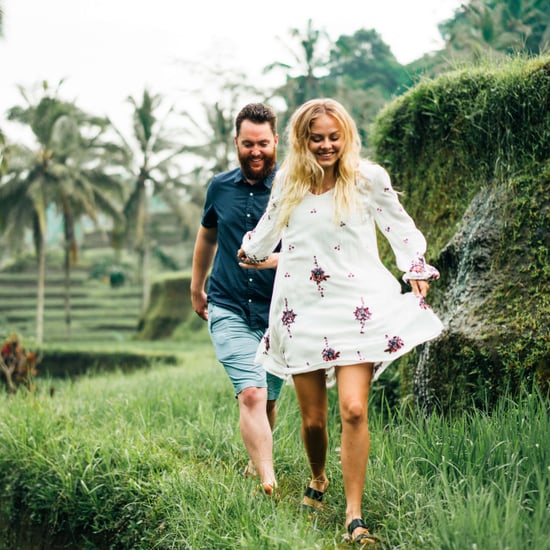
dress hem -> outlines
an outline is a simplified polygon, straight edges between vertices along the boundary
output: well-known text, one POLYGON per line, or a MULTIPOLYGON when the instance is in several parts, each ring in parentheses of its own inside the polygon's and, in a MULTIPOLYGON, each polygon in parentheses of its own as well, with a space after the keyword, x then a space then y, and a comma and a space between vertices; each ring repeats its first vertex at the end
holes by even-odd
POLYGON ((277 362, 270 356, 263 353, 257 359, 267 372, 284 380, 289 384, 292 384, 292 376, 294 375, 321 370, 326 370, 327 386, 329 387, 335 384, 335 367, 358 364, 369 363, 373 363, 375 367, 372 382, 376 381, 380 376, 394 361, 410 352, 414 348, 426 343, 437 338, 442 332, 442 328, 429 336, 424 336, 422 340, 416 343, 401 349, 390 356, 380 359, 358 360, 352 360, 341 362, 332 362, 329 364, 322 362, 302 368, 298 370, 293 369, 291 373, 288 367, 284 366, 277 362), (269 363, 276 365, 281 365, 277 368, 270 368, 269 363))

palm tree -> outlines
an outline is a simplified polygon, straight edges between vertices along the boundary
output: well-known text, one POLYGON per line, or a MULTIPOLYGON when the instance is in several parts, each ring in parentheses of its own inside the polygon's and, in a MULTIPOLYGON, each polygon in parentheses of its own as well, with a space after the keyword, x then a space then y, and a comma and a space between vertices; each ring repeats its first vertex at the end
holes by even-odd
MULTIPOLYGON (((138 270, 143 288, 142 299, 142 306, 145 310, 149 302, 151 241, 150 228, 150 201, 154 196, 159 198, 177 213, 181 202, 178 192, 182 185, 182 168, 177 159, 184 149, 180 142, 171 137, 173 130, 169 126, 176 114, 174 107, 165 107, 162 96, 151 94, 146 88, 140 100, 131 97, 127 98, 133 108, 133 128, 132 141, 128 141, 117 128, 117 132, 122 142, 122 151, 124 155, 124 179, 132 182, 132 188, 124 206, 125 224, 124 233, 133 244, 138 252, 139 262, 138 270), (165 108, 164 115, 158 118, 165 108)), ((181 135, 182 129, 178 127, 177 132, 181 135)))
POLYGON ((36 323, 36 340, 41 345, 43 338, 43 325, 46 252, 45 247, 46 223, 46 203, 43 186, 39 183, 41 170, 45 160, 42 154, 35 155, 28 147, 16 145, 6 146, 6 154, 10 156, 10 162, 5 181, 0 186, 0 227, 5 241, 12 249, 16 249, 21 245, 26 229, 31 226, 37 261, 37 300, 36 323))
POLYGON ((315 29, 310 18, 305 29, 292 28, 289 32, 290 37, 300 45, 297 49, 286 47, 294 60, 295 65, 278 62, 272 63, 264 68, 265 73, 274 71, 276 69, 282 69, 286 71, 286 83, 276 93, 285 99, 289 111, 293 111, 298 106, 307 100, 321 95, 320 79, 323 75, 328 73, 327 67, 328 63, 330 41, 326 31, 315 29), (292 72, 299 73, 292 76, 292 72))
POLYGON ((35 142, 34 148, 23 145, 15 145, 7 148, 8 164, 6 175, 7 180, 0 188, 0 213, 4 214, 6 221, 5 225, 12 233, 24 227, 32 226, 38 261, 37 339, 40 344, 43 338, 43 323, 45 263, 46 212, 49 205, 55 205, 62 216, 64 229, 65 319, 68 336, 70 337, 71 314, 70 309, 70 270, 77 258, 77 245, 75 237, 75 222, 85 215, 97 224, 99 211, 115 217, 120 216, 115 205, 116 192, 120 187, 118 181, 104 172, 100 157, 108 145, 101 140, 107 125, 107 120, 86 114, 73 103, 61 100, 58 96, 61 81, 54 91, 44 82, 38 99, 31 98, 21 87, 20 91, 27 105, 11 107, 8 112, 8 119, 27 125, 32 132, 35 142))
POLYGON ((546 0, 472 0, 469 4, 462 6, 457 12, 454 18, 442 24, 440 28, 446 40, 448 49, 463 56, 480 56, 489 51, 501 56, 523 51, 532 54, 539 54, 549 47, 550 35, 550 3, 546 0))

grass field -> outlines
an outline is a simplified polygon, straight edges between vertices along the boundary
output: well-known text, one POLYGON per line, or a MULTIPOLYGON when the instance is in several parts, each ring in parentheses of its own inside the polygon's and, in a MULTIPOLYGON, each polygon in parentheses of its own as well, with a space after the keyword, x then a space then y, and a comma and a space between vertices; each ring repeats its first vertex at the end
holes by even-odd
MULTIPOLYGON (((334 549, 347 547, 342 541, 345 504, 338 455, 339 422, 334 391, 330 396, 330 445, 328 471, 331 481, 324 508, 312 522, 299 512, 299 503, 309 475, 299 432, 299 415, 293 388, 285 386, 279 405, 279 416, 274 435, 274 455, 281 490, 273 500, 256 491, 256 481, 240 476, 247 459, 238 431, 238 411, 232 391, 208 344, 181 343, 185 355, 180 366, 157 365, 128 374, 120 372, 78 378, 74 381, 37 379, 39 392, 0 398, 0 475, 3 548, 162 549, 334 549)), ((380 537, 379 548, 408 549, 550 550, 550 442, 550 418, 547 400, 526 392, 517 402, 503 398, 492 415, 468 410, 455 419, 412 417, 396 412, 370 410, 372 446, 364 498, 364 516, 371 530, 380 537)))

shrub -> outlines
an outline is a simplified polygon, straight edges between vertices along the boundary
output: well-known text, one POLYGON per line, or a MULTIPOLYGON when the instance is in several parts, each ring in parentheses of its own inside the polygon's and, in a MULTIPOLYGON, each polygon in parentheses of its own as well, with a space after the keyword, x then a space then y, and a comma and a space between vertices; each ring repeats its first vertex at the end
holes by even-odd
POLYGON ((2 374, 2 380, 8 393, 15 393, 19 387, 23 386, 29 390, 34 390, 35 388, 33 381, 38 372, 36 367, 40 361, 40 359, 36 352, 27 350, 23 347, 17 334, 12 334, 3 342, 0 352, 0 367, 2 374))

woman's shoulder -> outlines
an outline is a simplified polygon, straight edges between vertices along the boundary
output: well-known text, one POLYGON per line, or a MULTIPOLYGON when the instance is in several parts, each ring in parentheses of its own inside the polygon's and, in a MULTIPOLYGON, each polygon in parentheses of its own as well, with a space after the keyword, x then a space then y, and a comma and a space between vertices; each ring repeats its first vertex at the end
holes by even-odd
POLYGON ((387 170, 379 164, 368 160, 363 160, 360 162, 359 169, 360 181, 368 187, 376 187, 383 184, 385 185, 389 180, 389 176, 387 170))

